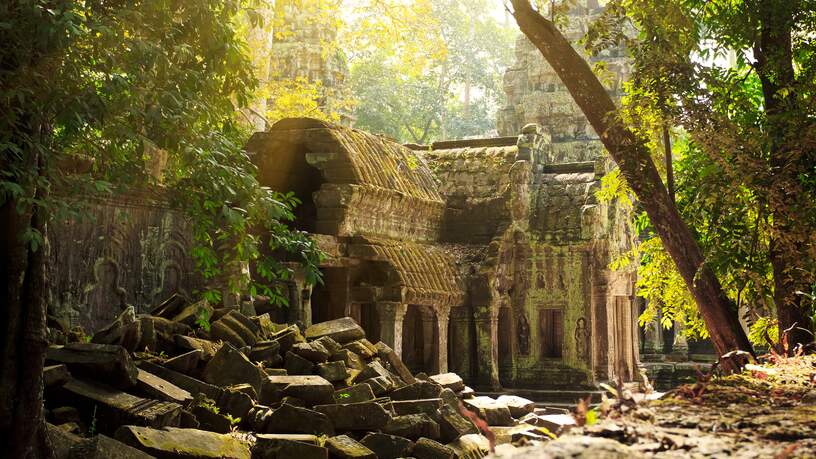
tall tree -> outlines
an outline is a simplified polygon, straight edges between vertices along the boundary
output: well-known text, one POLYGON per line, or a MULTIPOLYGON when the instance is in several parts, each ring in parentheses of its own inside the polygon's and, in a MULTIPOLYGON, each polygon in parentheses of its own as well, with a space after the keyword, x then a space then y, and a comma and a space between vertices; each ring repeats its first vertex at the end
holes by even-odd
MULTIPOLYGON (((750 302, 762 303, 765 296, 771 299, 769 311, 775 309, 780 329, 790 329, 789 348, 812 341, 813 317, 816 311, 812 293, 816 286, 816 184, 814 180, 816 110, 811 96, 816 88, 813 68, 816 46, 810 38, 816 30, 816 1, 800 0, 730 2, 725 1, 615 0, 609 3, 602 24, 633 23, 641 35, 630 42, 633 75, 628 98, 629 112, 652 117, 680 127, 688 139, 685 158, 680 170, 685 187, 680 205, 693 210, 687 213, 711 263, 731 286, 732 296, 746 310, 745 292, 751 296, 750 302)), ((601 32, 597 37, 599 42, 615 41, 621 37, 601 32)))
MULTIPOLYGON (((245 106, 256 83, 235 20, 250 3, 241 0, 182 2, 143 1, 125 2, 56 0, 52 1, 10 0, 0 5, 0 170, 0 217, 3 221, 0 250, 5 258, 0 265, 0 441, 10 458, 49 457, 44 427, 42 370, 47 343, 44 264, 48 221, 65 210, 78 213, 77 197, 107 190, 155 184, 153 163, 167 162, 161 179, 192 220, 196 245, 193 254, 205 278, 217 278, 227 264, 260 258, 259 242, 249 229, 263 226, 271 231, 276 244, 314 262, 319 255, 305 235, 288 230, 284 221, 291 218, 292 197, 271 192, 258 184, 250 159, 240 148, 247 135, 236 118, 238 106, 245 106), (82 174, 80 164, 90 165, 90 172, 82 174)), ((263 260, 270 278, 287 273, 272 260, 263 260)))
POLYGON ((752 351, 751 346, 739 323, 734 306, 725 294, 715 274, 704 262, 703 255, 692 232, 683 220, 671 199, 652 159, 648 141, 620 122, 619 110, 588 64, 577 52, 552 21, 539 14, 527 0, 511 0, 514 16, 521 30, 539 50, 558 75, 597 133, 649 217, 664 246, 674 261, 697 305, 710 333, 711 340, 720 355, 735 349, 752 351))

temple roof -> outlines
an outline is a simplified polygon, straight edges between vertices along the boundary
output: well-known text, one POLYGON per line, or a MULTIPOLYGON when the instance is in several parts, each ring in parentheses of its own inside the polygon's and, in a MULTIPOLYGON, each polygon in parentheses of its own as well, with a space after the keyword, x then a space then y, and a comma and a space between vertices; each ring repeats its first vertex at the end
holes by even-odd
POLYGON ((302 156, 309 165, 318 169, 326 182, 338 184, 355 184, 391 190, 422 200, 442 202, 431 173, 424 161, 413 151, 381 136, 309 118, 291 118, 278 121, 266 132, 254 133, 246 148, 253 155, 261 174, 261 182, 277 190, 290 190, 298 188, 293 182, 301 178, 294 167, 300 160, 294 156, 302 156))
POLYGON ((463 290, 457 281, 458 277, 454 257, 438 246, 426 244, 375 238, 355 238, 354 242, 349 244, 349 256, 365 260, 384 263, 388 276, 382 290, 378 290, 369 301, 396 301, 407 304, 438 306, 449 306, 460 304, 465 296, 463 290))

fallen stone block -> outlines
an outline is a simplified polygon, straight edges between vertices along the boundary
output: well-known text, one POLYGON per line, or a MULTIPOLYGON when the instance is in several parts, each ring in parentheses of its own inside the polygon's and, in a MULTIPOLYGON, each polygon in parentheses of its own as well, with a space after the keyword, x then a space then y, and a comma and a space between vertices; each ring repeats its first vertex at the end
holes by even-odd
POLYGON ((535 409, 535 403, 532 401, 525 398, 513 395, 501 395, 496 400, 499 404, 503 404, 508 407, 512 416, 515 418, 520 418, 527 414, 532 413, 535 409))
POLYGON ((297 434, 258 434, 256 442, 251 451, 253 459, 280 459, 285 458, 308 459, 328 459, 328 450, 320 445, 317 437, 313 435, 297 434))
POLYGON ((111 433, 116 426, 130 424, 152 427, 178 426, 181 406, 176 403, 146 399, 126 393, 105 385, 75 379, 65 384, 62 388, 65 392, 65 396, 74 404, 90 419, 95 411, 97 420, 96 425, 98 430, 103 433, 111 433))
POLYGON ((428 438, 420 438, 415 444, 411 454, 417 459, 453 459, 456 457, 455 452, 452 448, 428 438))
MULTIPOLYGON (((390 381, 394 380, 394 376, 385 368, 384 368, 380 362, 376 361, 372 361, 366 365, 366 366, 357 377, 358 381, 363 381, 368 379, 380 377, 384 377, 390 381)), ((395 384, 392 381, 391 385, 392 386, 395 384)))
POLYGON ((338 403, 355 403, 374 400, 375 396, 370 386, 366 383, 362 383, 342 389, 340 389, 334 392, 334 400, 338 403))
POLYGON ((120 427, 116 432, 115 438, 124 443, 161 458, 217 458, 250 459, 251 455, 247 444, 232 435, 222 434, 195 429, 170 428, 156 429, 128 425, 120 427))
POLYGON ((318 370, 318 374, 327 380, 331 382, 344 381, 348 376, 348 372, 345 365, 342 361, 334 361, 319 364, 317 368, 318 370))
POLYGON ((265 367, 270 367, 279 365, 283 360, 280 354, 280 344, 276 341, 258 341, 251 349, 248 356, 251 361, 258 363, 263 363, 265 367))
POLYGON ((369 342, 365 338, 357 340, 345 344, 343 348, 348 350, 358 355, 364 359, 369 359, 376 355, 377 352, 375 347, 369 342))
POLYGON ((81 422, 80 412, 74 407, 70 406, 64 406, 62 407, 58 407, 51 411, 51 418, 56 425, 72 422, 79 423, 81 422))
POLYGON ((232 391, 239 392, 245 394, 254 400, 258 398, 257 394, 254 388, 249 384, 244 383, 242 384, 238 384, 227 386, 223 389, 226 391, 232 391))
POLYGON ((198 338, 176 334, 173 338, 176 345, 180 348, 186 350, 200 350, 202 353, 200 357, 205 362, 210 360, 217 352, 221 346, 220 345, 210 341, 198 338))
POLYGON ((191 412, 195 417, 199 424, 199 429, 219 433, 229 433, 231 430, 231 424, 229 419, 216 410, 218 409, 214 404, 209 406, 198 404, 191 409, 191 412))
POLYGON ((57 365, 45 366, 43 372, 44 384, 46 388, 54 386, 60 386, 62 385, 71 379, 71 375, 66 365, 62 364, 57 365))
POLYGON ((275 330, 274 323, 268 313, 264 313, 262 314, 256 314, 250 317, 250 318, 255 324, 257 328, 257 334, 259 339, 263 339, 274 333, 275 330))
MULTIPOLYGON (((182 308, 178 312, 171 320, 192 327, 196 325, 198 321, 209 320, 212 316, 212 314, 214 309, 205 298, 195 303, 182 308)), ((170 317, 161 316, 169 319, 170 317)))
POLYGON ((297 326, 292 325, 273 335, 270 339, 279 343, 279 353, 284 354, 290 350, 294 344, 298 343, 305 342, 305 339, 297 326))
POLYGON ((273 387, 280 389, 283 394, 301 399, 309 406, 325 404, 329 404, 333 402, 334 387, 330 382, 319 376, 313 375, 290 375, 286 376, 268 376, 265 384, 269 384, 273 387))
POLYGON ((252 363, 245 355, 228 343, 225 343, 212 359, 206 365, 202 373, 202 379, 206 382, 220 386, 226 386, 244 383, 250 384, 259 393, 265 377, 263 371, 252 363))
POLYGON ((189 302, 187 298, 177 293, 173 293, 170 297, 158 305, 152 308, 149 312, 150 315, 170 319, 179 313, 189 302))
POLYGON ((362 444, 345 435, 340 435, 326 439, 326 446, 332 457, 355 459, 377 459, 376 454, 362 444))
POLYGON ((57 427, 67 432, 77 435, 81 434, 82 430, 77 422, 70 422, 66 423, 58 424, 57 427))
POLYGON ((391 415, 378 403, 371 401, 356 403, 319 405, 314 407, 314 410, 324 414, 331 420, 334 426, 336 431, 367 430, 373 430, 378 429, 387 424, 391 420, 391 415))
POLYGON ((180 416, 179 428, 189 428, 198 429, 200 425, 198 421, 195 416, 189 410, 182 409, 180 416))
POLYGON ((183 405, 188 403, 193 399, 192 395, 187 391, 161 378, 142 369, 137 369, 138 373, 136 388, 138 391, 149 397, 162 400, 178 403, 183 405))
POLYGON ((469 409, 476 411, 490 426, 513 426, 515 423, 507 406, 499 403, 494 399, 484 396, 479 396, 463 400, 464 405, 469 409))
POLYGON ((360 339, 365 337, 365 332, 351 317, 344 317, 335 320, 314 324, 306 329, 305 335, 307 340, 315 340, 324 336, 330 337, 340 344, 344 344, 356 340, 360 339))
POLYGON ((559 434, 564 430, 572 427, 576 425, 575 420, 572 415, 566 414, 558 414, 540 415, 530 414, 523 417, 521 421, 535 426, 545 428, 554 434, 559 434))
POLYGON ((331 354, 329 352, 320 342, 315 341, 307 343, 297 343, 292 346, 291 351, 301 357, 308 360, 313 363, 319 363, 326 362, 331 354))
POLYGON ((331 356, 330 359, 332 361, 341 361, 345 364, 347 368, 356 370, 361 371, 366 368, 366 366, 362 359, 356 354, 352 352, 347 349, 342 349, 331 356))
POLYGON ((444 405, 448 406, 456 411, 460 411, 461 400, 452 390, 448 389, 444 389, 439 392, 439 396, 443 401, 444 405))
POLYGON ((215 339, 219 339, 232 344, 239 348, 254 345, 258 340, 257 333, 258 329, 254 322, 236 310, 232 310, 219 319, 212 323, 210 334, 215 339))
POLYGON ((375 453, 379 459, 394 459, 409 456, 414 443, 407 438, 375 432, 366 435, 360 442, 362 444, 375 453))
POLYGON ((310 375, 314 373, 314 366, 313 362, 291 351, 286 352, 284 367, 289 375, 310 375))
POLYGON ((121 345, 124 337, 129 327, 137 321, 133 306, 129 306, 107 325, 93 334, 92 342, 99 344, 112 344, 121 345))
POLYGON ((111 458, 122 459, 151 459, 153 456, 100 433, 92 438, 85 438, 71 433, 51 424, 46 424, 46 431, 53 454, 58 459, 78 458, 89 459, 107 459, 111 458))
POLYGON ((201 393, 212 399, 216 399, 222 394, 222 389, 213 385, 189 376, 153 363, 148 361, 142 361, 138 362, 138 369, 143 369, 189 392, 191 395, 201 393))
POLYGON ((416 382, 416 380, 414 376, 394 350, 384 343, 379 341, 376 346, 378 356, 385 362, 387 363, 390 368, 389 369, 402 379, 407 384, 412 384, 416 382))
POLYGON ((438 417, 436 419, 440 428, 440 440, 447 443, 454 441, 465 435, 478 433, 478 430, 469 419, 465 418, 458 410, 447 405, 444 405, 440 408, 438 417))
POLYGON ((456 392, 462 391, 465 387, 464 382, 460 376, 455 373, 446 373, 430 376, 430 380, 440 385, 444 388, 448 388, 456 392))
POLYGON ((342 346, 329 336, 324 336, 312 342, 320 343, 328 352, 330 356, 335 354, 341 350, 342 346))
POLYGON ((211 399, 216 401, 216 405, 224 412, 236 417, 244 417, 252 406, 253 402, 252 398, 242 392, 221 388, 155 364, 145 361, 141 361, 138 366, 152 373, 193 394, 202 394, 211 399))
POLYGON ((460 437, 456 440, 448 443, 447 445, 454 450, 457 457, 463 459, 480 459, 486 456, 490 451, 490 442, 485 436, 478 434, 468 434, 460 437))
POLYGON ((392 379, 388 377, 384 376, 380 376, 371 378, 361 381, 358 380, 361 378, 355 378, 355 381, 359 381, 359 383, 365 383, 372 387, 371 388, 376 396, 381 396, 391 391, 394 387, 394 383, 392 379))
POLYGON ((439 424, 426 414, 412 414, 414 415, 395 416, 386 424, 382 430, 385 433, 405 437, 411 439, 417 439, 423 437, 438 439, 440 435, 440 431, 439 424))
POLYGON ((437 398, 435 399, 419 399, 415 400, 393 401, 389 403, 389 405, 396 415, 418 414, 423 413, 427 414, 432 417, 436 416, 437 411, 442 407, 442 399, 437 398))
POLYGON ((166 367, 185 374, 189 374, 197 367, 203 356, 203 351, 200 349, 195 349, 167 360, 162 364, 166 367))
POLYGON ((285 403, 279 407, 264 414, 259 421, 259 431, 266 433, 298 433, 318 435, 334 435, 335 430, 331 421, 325 414, 312 410, 285 403))
POLYGON ((71 343, 64 346, 50 346, 47 351, 46 359, 50 361, 65 364, 72 374, 84 376, 103 381, 119 388, 129 388, 136 384, 138 376, 138 371, 128 353, 122 346, 90 343, 71 343))
POLYGON ((415 383, 396 389, 388 395, 394 400, 410 400, 432 398, 439 398, 442 388, 437 384, 426 381, 416 381, 415 383))
POLYGON ((495 440, 497 444, 516 443, 522 441, 531 441, 542 442, 549 441, 551 438, 540 431, 538 427, 528 424, 523 423, 513 426, 491 426, 491 430, 495 436, 495 440))

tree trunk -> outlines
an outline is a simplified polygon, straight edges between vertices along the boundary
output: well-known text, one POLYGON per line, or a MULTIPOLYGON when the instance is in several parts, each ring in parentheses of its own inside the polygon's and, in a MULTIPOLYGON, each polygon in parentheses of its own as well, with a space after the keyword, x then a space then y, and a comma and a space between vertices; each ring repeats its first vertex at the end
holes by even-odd
MULTIPOLYGON (((43 414, 43 367, 47 345, 46 336, 46 305, 43 297, 44 285, 44 246, 35 250, 22 238, 26 231, 34 230, 45 236, 46 229, 44 211, 39 207, 19 212, 17 200, 10 199, 0 206, 0 221, 4 222, 0 231, 0 251, 6 258, 0 266, 0 299, 2 306, 0 310, 1 335, 0 348, 0 412, 0 444, 5 445, 5 453, 14 458, 31 458, 52 457, 46 432, 43 414)), ((30 163, 32 168, 42 174, 43 166, 40 154, 32 153, 30 163)), ((30 196, 38 200, 45 199, 45 190, 38 186, 30 196)))
POLYGON ((720 355, 736 349, 753 352, 751 345, 739 323, 737 313, 732 303, 727 297, 713 271, 704 264, 704 258, 696 240, 671 200, 644 142, 617 120, 617 107, 586 61, 577 53, 552 22, 535 12, 527 0, 512 0, 516 20, 521 30, 539 50, 558 75, 597 133, 650 218, 651 222, 677 267, 692 295, 705 322, 714 346, 720 355))
POLYGON ((773 219, 773 231, 770 247, 770 257, 774 278, 774 299, 780 331, 790 329, 788 337, 788 351, 792 353, 797 344, 806 344, 813 341, 813 325, 802 295, 796 291, 809 291, 811 283, 816 280, 807 265, 809 259, 807 252, 809 232, 806 216, 800 215, 798 201, 808 197, 799 190, 798 177, 800 173, 807 173, 809 166, 806 156, 796 150, 803 148, 795 144, 806 127, 799 124, 807 121, 807 115, 799 111, 797 99, 794 95, 786 97, 781 92, 797 87, 797 83, 793 65, 793 57, 791 37, 793 24, 793 4, 781 7, 770 2, 761 2, 758 9, 758 18, 761 26, 757 41, 754 46, 755 66, 762 85, 766 119, 766 129, 769 137, 770 161, 772 177, 769 193, 773 219))

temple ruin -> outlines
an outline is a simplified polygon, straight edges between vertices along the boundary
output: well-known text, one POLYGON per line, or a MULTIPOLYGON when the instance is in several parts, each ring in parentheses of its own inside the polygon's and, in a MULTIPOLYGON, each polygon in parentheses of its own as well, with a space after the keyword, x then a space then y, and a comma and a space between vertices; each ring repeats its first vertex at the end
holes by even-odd
POLYGON ((370 335, 393 347, 413 371, 435 372, 455 371, 479 387, 577 387, 619 376, 629 381, 637 371, 637 336, 633 273, 607 269, 612 257, 634 243, 625 210, 595 201, 594 193, 606 168, 605 161, 554 162, 551 142, 535 125, 528 125, 520 136, 435 143, 426 147, 406 147, 372 134, 309 119, 287 119, 253 136, 246 147, 259 166, 260 182, 276 190, 293 190, 302 201, 295 225, 312 234, 329 256, 322 265, 325 284, 312 287, 293 281, 288 320, 306 324, 347 316, 355 318, 370 335))

